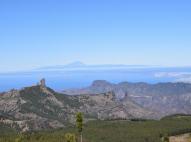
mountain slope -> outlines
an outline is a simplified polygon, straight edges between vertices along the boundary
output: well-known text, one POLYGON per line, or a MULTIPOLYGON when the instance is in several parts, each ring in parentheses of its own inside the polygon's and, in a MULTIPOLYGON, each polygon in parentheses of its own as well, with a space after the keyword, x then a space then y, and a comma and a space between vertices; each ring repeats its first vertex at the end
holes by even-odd
POLYGON ((117 84, 112 84, 106 81, 96 81, 89 87, 83 89, 73 90, 67 90, 63 93, 59 93, 46 86, 43 79, 38 85, 24 88, 20 90, 13 90, 6 92, 0 94, 0 123, 8 125, 8 126, 20 131, 25 131, 60 128, 73 124, 75 121, 75 116, 76 112, 83 112, 86 121, 94 119, 106 120, 111 119, 135 119, 139 118, 144 119, 159 119, 164 116, 172 114, 191 114, 191 85, 183 83, 162 83, 153 85, 144 83, 129 83, 125 82, 117 84))
POLYGON ((113 91, 118 99, 124 102, 125 101, 127 97, 132 101, 137 104, 146 109, 149 109, 154 112, 157 112, 158 115, 156 117, 160 118, 166 115, 174 114, 178 113, 191 114, 191 84, 185 83, 160 83, 156 84, 138 83, 134 83, 124 82, 117 84, 113 84, 103 80, 98 80, 93 82, 93 84, 89 87, 81 89, 65 90, 64 93, 72 95, 77 94, 75 95, 84 94, 97 94, 106 92, 111 91, 113 91))
POLYGON ((42 84, 34 86, 24 88, 20 90, 13 90, 0 94, 0 122, 4 124, 8 124, 17 129, 23 131, 38 130, 50 128, 55 128, 64 127, 74 122, 76 112, 83 112, 86 120, 91 119, 120 119, 143 118, 151 118, 153 115, 153 113, 143 108, 126 97, 127 101, 123 102, 116 100, 115 93, 111 92, 101 94, 83 95, 76 95, 72 96, 58 93, 42 84))

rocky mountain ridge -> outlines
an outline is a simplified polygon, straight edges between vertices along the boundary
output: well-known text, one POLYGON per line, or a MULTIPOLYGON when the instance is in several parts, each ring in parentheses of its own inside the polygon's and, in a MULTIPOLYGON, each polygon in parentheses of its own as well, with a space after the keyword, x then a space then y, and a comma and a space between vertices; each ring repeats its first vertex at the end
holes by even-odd
POLYGON ((91 86, 83 89, 67 90, 62 93, 59 93, 46 86, 45 80, 41 80, 39 84, 30 87, 26 87, 20 90, 13 90, 6 92, 0 94, 0 123, 8 125, 20 131, 25 131, 60 128, 71 125, 75 122, 75 114, 78 112, 83 112, 86 121, 94 119, 106 120, 111 119, 159 119, 167 115, 183 113, 181 114, 191 114, 191 84, 181 83, 162 83, 158 84, 136 83, 131 83, 125 82, 117 84, 113 84, 106 81, 97 80, 91 86))
POLYGON ((25 131, 38 130, 52 128, 52 129, 57 128, 64 127, 71 124, 75 122, 75 114, 78 112, 83 112, 86 121, 94 119, 102 119, 100 120, 109 119, 122 119, 145 118, 151 118, 155 116, 153 112, 143 108, 135 103, 131 100, 127 98, 122 101, 118 101, 116 98, 115 93, 111 91, 106 93, 96 94, 72 95, 68 95, 56 92, 50 88, 46 87, 44 79, 37 85, 33 86, 24 88, 20 90, 13 90, 6 92, 0 94, 0 122, 11 126, 20 130, 21 131, 25 131))
POLYGON ((187 83, 165 83, 151 84, 140 82, 141 83, 136 83, 122 82, 118 84, 116 84, 110 83, 104 80, 97 80, 92 83, 92 85, 86 88, 69 90, 65 90, 64 93, 72 95, 89 94, 97 94, 112 91, 114 92, 118 100, 122 101, 126 98, 141 106, 142 108, 152 110, 150 111, 157 112, 159 118, 160 118, 167 115, 176 114, 178 113, 191 114, 191 84, 187 83))

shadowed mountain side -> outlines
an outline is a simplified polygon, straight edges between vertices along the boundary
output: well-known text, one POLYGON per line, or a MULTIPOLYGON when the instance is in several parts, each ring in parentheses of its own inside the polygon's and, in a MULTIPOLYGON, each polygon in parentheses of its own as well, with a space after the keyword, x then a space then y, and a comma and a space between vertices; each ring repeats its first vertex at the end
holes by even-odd
POLYGON ((117 84, 113 84, 103 80, 96 80, 98 81, 94 81, 90 87, 80 89, 66 90, 63 92, 66 94, 72 95, 89 94, 98 94, 107 92, 112 91, 115 93, 117 99, 123 102, 128 98, 128 100, 130 100, 137 104, 146 109, 152 110, 153 112, 157 112, 159 118, 164 116, 167 115, 179 113, 190 114, 191 112, 190 108, 191 106, 191 84, 187 83, 160 83, 156 84, 140 83, 134 83, 124 82, 117 84))

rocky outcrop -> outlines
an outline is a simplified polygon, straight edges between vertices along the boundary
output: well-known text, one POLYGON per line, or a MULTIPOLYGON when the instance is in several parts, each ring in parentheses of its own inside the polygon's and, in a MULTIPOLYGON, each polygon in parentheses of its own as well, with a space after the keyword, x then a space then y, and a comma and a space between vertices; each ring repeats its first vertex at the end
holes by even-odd
MULTIPOLYGON (((91 94, 98 93, 96 94, 112 91, 115 93, 117 99, 123 102, 129 101, 130 100, 140 106, 140 107, 153 112, 157 112, 155 116, 155 118, 160 118, 166 115, 174 114, 178 113, 191 114, 191 109, 190 111, 191 103, 191 84, 185 83, 161 83, 155 84, 139 83, 135 83, 123 82, 118 84, 114 84, 104 81, 98 80, 100 81, 94 81, 92 85, 89 87, 81 89, 75 90, 65 90, 64 93, 69 94, 75 95, 82 94, 91 94), (128 99, 125 98, 128 96, 128 99)), ((131 108, 130 111, 132 110, 131 108)))
POLYGON ((147 116, 152 112, 145 110, 130 100, 125 102, 121 102, 117 100, 114 92, 109 92, 101 94, 96 94, 76 95, 72 96, 58 93, 51 89, 41 84, 38 85, 24 88, 20 90, 14 90, 0 95, 0 115, 3 119, 2 123, 10 124, 10 125, 23 131, 38 130, 50 128, 56 128, 63 127, 69 124, 75 122, 75 114, 78 112, 83 112, 86 121, 94 119, 122 119, 141 118, 147 116), (133 111, 130 110, 133 109, 133 111))
POLYGON ((191 84, 175 83, 167 83, 150 85, 145 83, 127 83, 127 82, 116 84, 112 84, 108 82, 99 80, 94 82, 90 87, 78 90, 73 90, 65 91, 65 93, 58 93, 45 85, 45 81, 41 81, 41 83, 35 86, 27 87, 20 90, 13 90, 6 92, 0 94, 0 123, 6 124, 23 131, 60 128, 75 122, 75 114, 78 112, 83 112, 86 121, 94 119, 99 119, 103 120, 108 119, 132 119, 136 118, 147 119, 159 119, 164 116, 178 113, 191 114, 191 84))

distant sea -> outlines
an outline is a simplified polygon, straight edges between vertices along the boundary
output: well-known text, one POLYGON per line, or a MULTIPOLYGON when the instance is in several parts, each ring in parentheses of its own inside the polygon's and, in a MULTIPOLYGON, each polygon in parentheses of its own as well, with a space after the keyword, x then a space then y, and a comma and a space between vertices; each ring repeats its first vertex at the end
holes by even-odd
POLYGON ((95 80, 106 80, 113 83, 126 82, 144 82, 154 84, 152 83, 165 82, 190 82, 191 78, 191 69, 189 68, 148 68, 134 69, 130 68, 132 69, 116 69, 94 70, 65 70, 37 71, 24 72, 10 73, 6 73, 0 74, 0 92, 7 91, 14 88, 15 89, 20 89, 27 86, 31 86, 36 84, 38 83, 40 79, 45 78, 46 80, 47 86, 48 86, 58 91, 61 91, 65 89, 77 88, 81 88, 89 86, 95 80))

